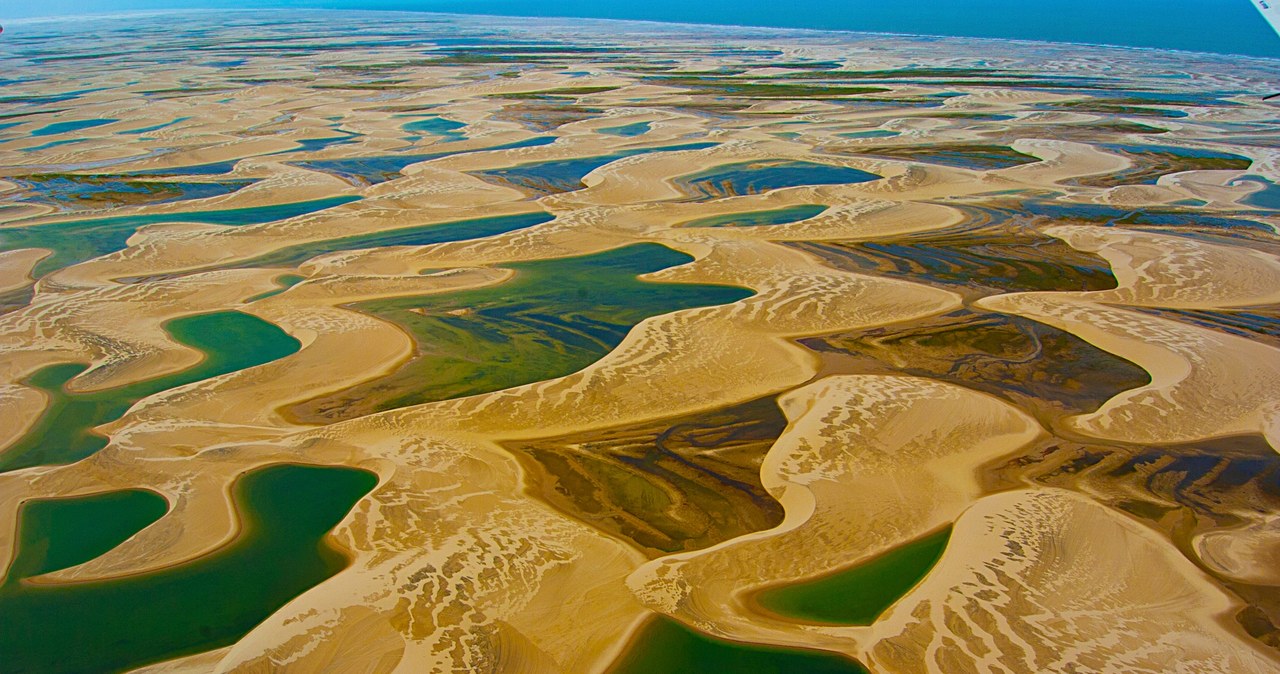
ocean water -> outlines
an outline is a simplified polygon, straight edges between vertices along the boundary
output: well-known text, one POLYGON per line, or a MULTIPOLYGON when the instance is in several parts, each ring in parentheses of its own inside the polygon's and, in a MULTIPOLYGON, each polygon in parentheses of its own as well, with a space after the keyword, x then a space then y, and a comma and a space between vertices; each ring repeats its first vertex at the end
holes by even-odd
POLYGON ((1085 43, 1200 51, 1280 58, 1280 39, 1256 11, 1243 0, 1048 0, 1037 2, 1014 0, 965 0, 919 3, 860 0, 795 0, 782 9, 772 0, 706 0, 694 3, 677 0, 654 0, 642 3, 602 2, 595 0, 337 0, 231 0, 108 0, 96 3, 83 0, 48 0, 38 3, 8 3, 0 9, 0 21, 23 17, 160 8, 311 8, 427 11, 516 16, 579 17, 834 30, 905 33, 1085 43))
POLYGON ((327 6, 355 6, 404 9, 429 7, 437 11, 589 17, 704 23, 1021 39, 1175 49, 1280 57, 1280 40, 1248 2, 1227 0, 1071 0, 1028 2, 1017 0, 976 0, 918 3, 859 0, 802 0, 788 4, 784 12, 770 0, 707 0, 696 4, 674 0, 655 0, 645 3, 602 3, 591 0, 552 0, 536 3, 525 0, 460 0, 358 3, 349 1, 323 3, 327 6))

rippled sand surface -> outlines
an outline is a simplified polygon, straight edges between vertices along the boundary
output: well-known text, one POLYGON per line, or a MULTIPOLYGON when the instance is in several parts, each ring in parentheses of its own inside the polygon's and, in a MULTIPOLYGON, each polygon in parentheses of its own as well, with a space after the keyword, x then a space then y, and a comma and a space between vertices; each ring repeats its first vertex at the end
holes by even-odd
MULTIPOLYGON (((136 653, 67 633, 0 640, 43 671, 60 671, 58 649, 91 642, 109 667, 160 672, 608 672, 620 661, 750 672, 753 660, 869 672, 1274 672, 1280 665, 1280 215, 1264 206, 1280 179, 1280 117, 1263 96, 1280 80, 1277 61, 1154 51, 792 31, 344 12, 155 15, 7 25, 0 45, 0 317, 0 479, 0 614, 16 622, 46 593, 69 597, 126 584, 144 599, 102 609, 108 623, 148 609, 147 588, 224 585, 229 551, 252 558, 263 532, 290 530, 287 492, 257 512, 247 484, 321 474, 350 486, 325 492, 324 517, 309 517, 288 543, 327 554, 324 569, 287 597, 227 596, 254 624, 175 637, 161 624, 136 653), (951 532, 937 563, 866 625, 811 621, 769 611, 756 597, 854 569, 944 530, 951 532), (77 499, 164 498, 163 515, 93 523, 77 499), (698 643, 697 653, 640 656, 657 626, 698 643), (221 322, 247 332, 191 336, 183 327, 221 322), (266 472, 285 463, 331 467, 323 472, 266 472), (51 418, 81 425, 51 433, 51 418)), ((269 571, 285 573, 302 558, 280 553, 269 571)), ((188 611, 220 618, 205 598, 188 611)))

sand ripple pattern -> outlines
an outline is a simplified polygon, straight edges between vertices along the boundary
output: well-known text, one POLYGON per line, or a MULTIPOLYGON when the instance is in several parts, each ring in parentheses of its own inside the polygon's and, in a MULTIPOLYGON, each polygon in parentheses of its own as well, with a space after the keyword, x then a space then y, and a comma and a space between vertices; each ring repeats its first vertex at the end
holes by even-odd
MULTIPOLYGON (((0 53, 20 108, 0 133, 0 453, 38 422, 49 401, 28 379, 46 366, 86 363, 68 392, 104 391, 192 368, 203 355, 176 342, 163 326, 176 318, 238 310, 278 326, 302 346, 285 358, 152 394, 97 429, 108 445, 80 462, 0 472, 0 560, 12 560, 23 502, 133 488, 153 489, 171 504, 165 516, 96 559, 40 577, 40 583, 89 582, 189 563, 218 550, 242 530, 229 487, 248 470, 288 461, 372 470, 379 483, 331 533, 350 566, 289 602, 231 646, 143 668, 154 672, 606 672, 645 620, 661 614, 714 637, 846 654, 878 672, 1278 672, 1280 516, 1252 503, 1225 503, 1231 522, 1188 508, 1154 514, 1137 477, 1124 514, 1087 488, 1052 489, 1026 476, 1061 446, 1112 454, 1254 435, 1280 451, 1280 352, 1269 334, 1280 310, 1280 218, 1262 203, 1278 180, 1274 108, 1243 95, 1277 81, 1271 62, 1133 50, 1084 55, 1074 46, 1014 46, 993 56, 989 43, 726 30, 713 42, 683 29, 523 20, 397 17, 415 34, 549 47, 548 58, 456 48, 383 42, 379 21, 358 19, 368 46, 310 45, 306 59, 260 51, 262 25, 230 25, 207 45, 236 44, 237 67, 208 65, 209 49, 148 51, 128 31, 67 39, 68 60, 0 53), (752 294, 733 303, 649 315, 593 364, 532 383, 313 426, 289 415, 291 406, 374 382, 437 345, 360 308, 369 301, 517 287, 519 264, 598 254, 641 243, 665 245, 690 261, 642 276, 644 283, 734 285, 752 294), (544 501, 510 443, 650 426, 760 401, 776 401, 788 422, 767 453, 757 452, 759 483, 786 513, 778 526, 652 560, 633 541, 544 501), (923 325, 988 326, 994 313, 1058 331, 1150 372, 1149 384, 1097 396, 1101 406, 1044 419, 1006 398, 923 376, 906 357, 816 350, 807 337, 881 336, 923 325), (955 529, 938 565, 869 626, 809 624, 763 611, 753 593, 858 565, 950 525, 955 529), (1116 146, 1150 145, 1171 156, 1169 172, 1142 184, 1115 184, 1144 166, 1116 146), (474 220, 546 215, 540 225, 437 237, 474 220), (228 181, 244 186, 219 196, 168 200, 169 193, 228 181), (1056 273, 1063 260, 1027 260, 1065 243, 1085 270, 1056 273), (405 125, 430 116, 461 125, 451 133, 410 132, 405 125), (110 124, 38 137, 45 123, 102 119, 110 124), (869 175, 867 181, 824 184, 823 175, 869 175), (235 222, 240 209, 287 216, 235 222), (138 226, 82 221, 136 215, 138 226), (1233 155, 1226 168, 1203 158, 1206 150, 1233 155), (289 207, 317 199, 328 207, 300 214, 289 207), (58 252, 84 261, 46 270, 58 252), (758 217, 774 210, 809 216, 785 221, 758 217), (103 67, 80 56, 119 53, 103 67), (493 176, 529 170, 528 183, 493 176), (82 186, 59 202, 63 181, 82 186)), ((1006 345, 977 338, 995 360, 1006 345)))

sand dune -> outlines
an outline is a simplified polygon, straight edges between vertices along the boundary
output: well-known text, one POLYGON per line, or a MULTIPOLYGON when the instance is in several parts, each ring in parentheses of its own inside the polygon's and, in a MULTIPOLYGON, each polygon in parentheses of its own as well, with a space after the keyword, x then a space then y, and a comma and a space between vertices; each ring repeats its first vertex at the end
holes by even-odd
POLYGON ((1061 490, 1014 491, 981 499, 957 521, 952 541, 934 572, 871 629, 875 639, 868 647, 868 664, 880 672, 1018 671, 1071 672, 1083 667, 1100 672, 1271 672, 1277 667, 1276 656, 1252 645, 1239 627, 1222 619, 1236 603, 1163 541, 1144 528, 1080 496, 1061 490))
MULTIPOLYGON (((713 41, 680 28, 443 17, 383 43, 386 25, 361 23, 350 44, 296 44, 306 58, 260 50, 261 25, 232 23, 202 50, 120 50, 141 38, 78 35, 63 45, 75 59, 21 58, 12 126, 0 125, 0 241, 35 224, 93 237, 81 220, 142 215, 147 222, 32 280, 49 251, 25 245, 0 252, 0 448, 19 440, 51 403, 28 379, 49 365, 88 364, 67 392, 99 392, 185 371, 205 361, 164 329, 167 321, 222 311, 243 312, 283 331, 299 348, 269 361, 155 392, 97 428, 107 446, 80 461, 0 472, 0 561, 12 560, 24 501, 150 488, 171 504, 167 514, 95 559, 29 580, 40 585, 88 582, 182 565, 216 552, 244 528, 230 490, 247 471, 286 461, 374 471, 379 483, 330 534, 351 565, 289 602, 232 645, 142 668, 154 672, 606 672, 646 619, 660 613, 704 633, 746 643, 821 649, 857 658, 874 671, 1275 671, 1280 615, 1267 588, 1277 586, 1275 513, 1225 498, 1227 516, 1178 502, 1179 534, 1139 524, 1098 490, 1057 475, 1069 492, 1029 477, 1056 452, 1175 451, 1170 444, 1261 434, 1280 450, 1280 354, 1270 333, 1280 299, 1279 221, 1251 175, 1277 180, 1273 108, 1238 94, 1275 79, 1267 63, 1132 50, 1083 59, 1077 47, 991 44, 727 29, 713 41), (691 261, 641 276, 643 283, 733 285, 752 294, 729 304, 650 312, 593 363, 528 384, 310 425, 286 410, 321 396, 362 390, 438 345, 360 307, 368 301, 516 287, 524 264, 595 254, 642 243, 664 245, 691 261), (743 462, 786 513, 777 527, 665 556, 545 500, 510 443, 609 433, 645 423, 658 437, 633 455, 659 454, 679 419, 776 400, 786 416, 743 462), (869 626, 806 623, 764 610, 756 593, 856 566, 953 524, 949 545, 934 569, 869 626), (984 372, 1041 372, 1047 344, 1071 341, 1081 363, 1054 363, 1069 375, 1098 348, 1147 370, 1150 383, 1038 422, 1025 395, 988 394, 923 375, 971 384, 984 372), (856 352, 831 355, 812 336, 883 336, 886 330, 954 359, 951 372, 856 352), (1119 147, 1163 144, 1248 158, 1249 169, 1150 171, 1119 147), (226 180, 250 183, 217 197, 180 198, 226 180), (454 223, 527 215, 513 230, 454 223), (1131 224, 1116 213, 1172 214, 1168 224, 1131 224), (254 208, 252 225, 208 214, 254 208), (463 42, 417 43, 441 31, 463 42), (867 180, 817 185, 829 174, 867 180)), ((510 310, 536 338, 566 348, 577 337, 540 306, 510 310)), ((701 430, 685 444, 711 460, 738 428, 701 430)), ((1137 476, 1116 490, 1137 505, 1159 509, 1137 476)), ((649 483, 623 470, 608 479, 638 492, 649 483)), ((1262 475, 1276 458, 1248 455, 1262 475)), ((1082 381, 1064 374, 1036 391, 1082 381)), ((645 458, 626 470, 660 472, 645 458)), ((682 498, 678 488, 644 498, 682 498)))
POLYGON ((741 537, 707 550, 657 559, 636 571, 627 581, 649 608, 672 616, 715 635, 745 641, 831 649, 856 655, 860 628, 805 625, 762 614, 744 599, 751 591, 767 585, 803 579, 857 564, 945 525, 981 494, 975 475, 982 463, 1026 446, 1041 435, 1040 427, 1027 415, 991 397, 925 379, 870 376, 842 376, 823 379, 782 397, 781 404, 790 424, 771 450, 762 469, 764 484, 783 504, 787 516, 778 528, 741 537), (873 498, 849 500, 848 493, 865 494, 873 498))

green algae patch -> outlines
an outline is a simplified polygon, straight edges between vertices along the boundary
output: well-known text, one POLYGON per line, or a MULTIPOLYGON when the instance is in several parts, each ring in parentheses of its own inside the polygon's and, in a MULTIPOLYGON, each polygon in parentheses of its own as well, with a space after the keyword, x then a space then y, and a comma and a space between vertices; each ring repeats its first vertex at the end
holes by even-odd
POLYGON ((1008 146, 976 144, 935 144, 924 147, 892 147, 869 150, 867 154, 927 163, 957 168, 981 171, 1001 169, 1038 162, 1039 158, 1016 151, 1008 146))
MULTIPOLYGON (((0 615, 6 616, 0 631, 0 648, 5 672, 114 672, 230 645, 293 598, 342 570, 349 562, 325 537, 378 482, 375 474, 359 469, 280 464, 250 472, 234 484, 232 494, 243 528, 230 543, 205 556, 153 572, 107 580, 64 584, 37 584, 11 572, 0 587, 0 615)), ((102 513, 99 518, 81 518, 60 529, 44 529, 45 522, 24 516, 20 524, 19 540, 49 540, 51 548, 66 546, 65 540, 83 536, 113 513, 102 513)))
POLYGON ((397 324, 418 343, 416 355, 394 372, 338 393, 322 397, 291 408, 296 419, 310 423, 323 423, 421 403, 480 394, 567 375, 594 363, 618 345, 634 325, 648 317, 678 310, 734 302, 753 294, 747 289, 727 286, 644 282, 636 277, 692 261, 692 257, 654 243, 642 243, 585 256, 503 265, 517 271, 514 278, 499 285, 458 292, 360 302, 353 308, 397 324))
POLYGON ((855 661, 838 655, 816 651, 778 648, 719 639, 696 632, 669 618, 660 617, 648 622, 608 674, 689 674, 697 672, 724 674, 867 674, 867 670, 855 661))
POLYGON ((76 497, 34 500, 23 504, 19 518, 22 523, 21 536, 17 543, 17 555, 6 574, 12 578, 29 578, 78 565, 102 555, 164 515, 168 509, 167 501, 157 493, 139 489, 130 489, 76 497), (76 532, 76 536, 58 535, 53 532, 76 532))
POLYGON ((760 482, 760 462, 788 424, 772 395, 752 401, 712 410, 541 439, 505 443, 525 467, 525 483, 530 493, 538 496, 557 509, 616 538, 628 540, 651 557, 707 548, 739 536, 775 527, 783 520, 783 509, 760 482))
POLYGON ((781 616, 812 622, 848 625, 869 625, 902 596, 921 581, 941 557, 951 534, 951 527, 903 545, 855 567, 812 580, 768 589, 756 594, 756 600, 760 606, 781 616))
MULTIPOLYGON (((8 178, 23 191, 22 202, 49 204, 60 209, 65 206, 75 209, 109 209, 134 206, 154 205, 189 200, 206 199, 235 192, 252 184, 254 180, 226 180, 213 182, 155 181, 140 181, 128 175, 87 175, 48 173, 8 178)), ((41 148, 28 148, 33 151, 41 148)), ((60 144, 68 141, 56 141, 60 144)))
POLYGON ((821 205, 799 205, 785 208, 773 210, 718 215, 682 223, 678 227, 745 227, 787 224, 814 217, 826 211, 828 207, 821 205))
POLYGON ((753 98, 776 99, 776 98, 820 100, 867 94, 890 92, 889 88, 869 86, 851 86, 765 82, 715 77, 663 76, 646 78, 648 84, 685 88, 700 94, 753 98))
POLYGON ((269 362, 296 352, 302 345, 278 327, 255 316, 234 311, 225 311, 179 318, 166 324, 165 328, 176 341, 202 352, 205 357, 200 363, 183 371, 120 387, 83 393, 67 391, 66 382, 87 369, 86 365, 74 363, 49 366, 34 373, 25 383, 44 392, 50 400, 46 410, 27 433, 14 444, 0 451, 0 472, 40 465, 66 464, 88 457, 106 445, 107 439, 92 430, 97 426, 119 418, 140 399, 165 390, 269 362))

